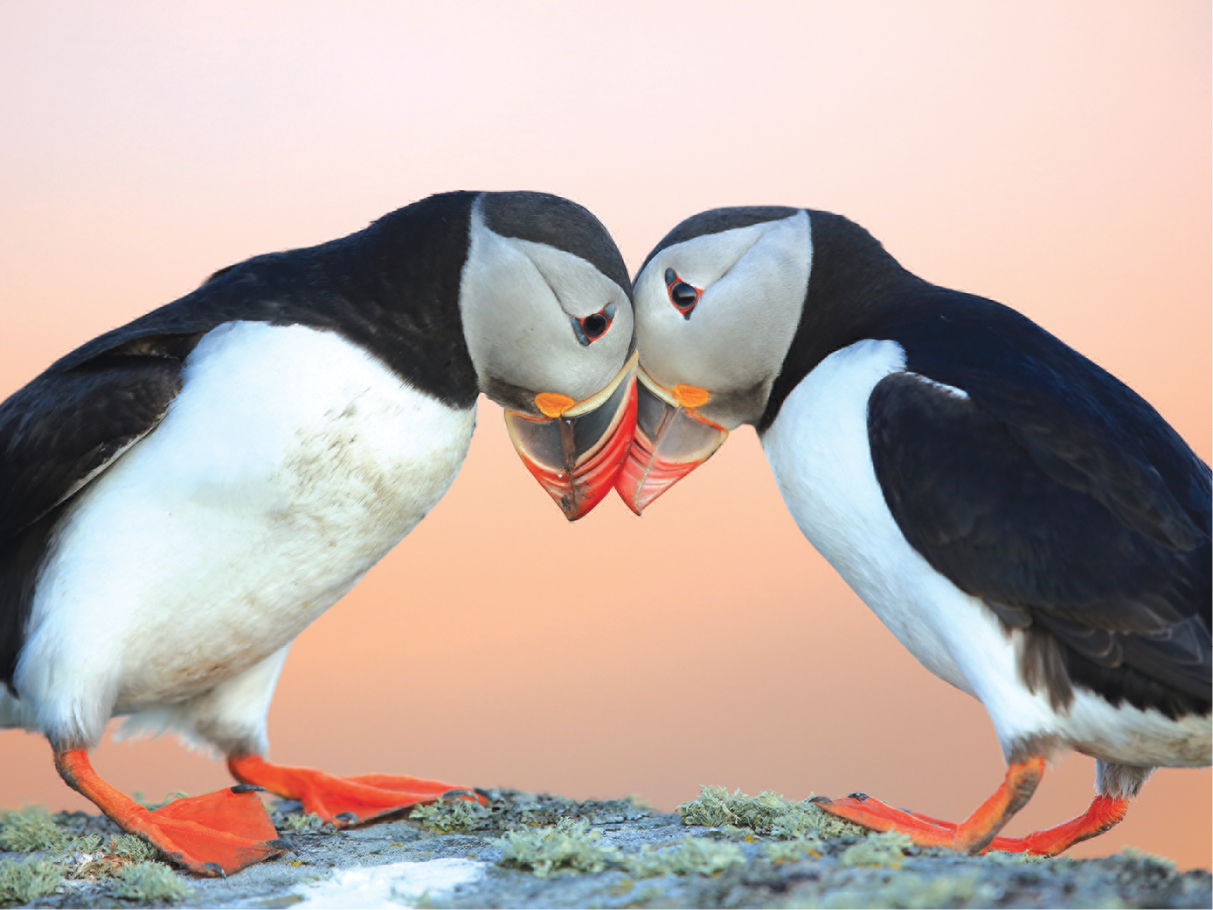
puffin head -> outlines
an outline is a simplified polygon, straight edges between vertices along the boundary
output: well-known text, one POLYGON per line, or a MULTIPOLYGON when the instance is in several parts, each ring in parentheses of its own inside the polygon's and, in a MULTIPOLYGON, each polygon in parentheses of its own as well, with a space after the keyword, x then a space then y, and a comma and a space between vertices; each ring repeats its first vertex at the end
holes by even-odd
POLYGON ((638 410, 633 445, 616 487, 627 505, 638 514, 658 496, 708 458, 738 425, 759 423, 794 336, 805 301, 812 256, 809 216, 807 210, 781 207, 746 207, 710 210, 685 220, 666 236, 649 255, 633 283, 640 364, 638 375, 638 410))
POLYGON ((503 407, 510 438, 527 467, 571 522, 587 514, 612 488, 631 444, 636 411, 634 326, 630 284, 623 259, 604 226, 583 207, 557 196, 528 192, 481 193, 471 208, 469 251, 461 275, 460 308, 465 337, 482 393, 503 407))

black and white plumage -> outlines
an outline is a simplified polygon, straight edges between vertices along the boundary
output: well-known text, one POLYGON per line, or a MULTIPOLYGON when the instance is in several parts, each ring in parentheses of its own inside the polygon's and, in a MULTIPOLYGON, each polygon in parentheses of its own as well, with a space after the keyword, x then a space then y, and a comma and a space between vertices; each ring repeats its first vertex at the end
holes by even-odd
MULTIPOLYGON (((259 755, 266 750, 265 714, 292 638, 344 594, 433 507, 453 480, 467 449, 481 391, 544 431, 538 392, 581 403, 627 383, 622 369, 633 348, 630 289, 622 259, 605 229, 588 211, 559 197, 535 193, 451 193, 434 196, 387 215, 363 231, 320 246, 261 256, 219 271, 195 292, 80 346, 0 405, 0 723, 45 733, 57 751, 94 747, 111 715, 128 714, 135 727, 168 728, 228 755, 259 755), (599 333, 589 344, 579 326, 592 316, 599 333)), ((620 427, 597 417, 599 432, 620 427)))
POLYGON ((1070 747, 1099 759, 1099 792, 1115 799, 1133 796, 1154 766, 1210 764, 1210 471, 1157 412, 1123 383, 1021 315, 995 302, 929 284, 906 271, 863 229, 838 215, 790 207, 707 211, 680 224, 652 252, 634 283, 642 391, 635 448, 618 488, 636 511, 709 455, 727 431, 743 423, 755 425, 785 501, 804 534, 910 651, 931 671, 984 702, 1009 762, 1070 747), (685 285, 699 296, 687 317, 685 285))

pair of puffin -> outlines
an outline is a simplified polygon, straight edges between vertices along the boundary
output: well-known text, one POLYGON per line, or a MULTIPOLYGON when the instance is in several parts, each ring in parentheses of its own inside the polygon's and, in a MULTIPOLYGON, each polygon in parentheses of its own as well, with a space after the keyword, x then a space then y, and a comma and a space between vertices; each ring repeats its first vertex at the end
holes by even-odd
POLYGON ((504 406, 511 439, 527 467, 571 521, 586 514, 614 487, 638 513, 746 423, 756 426, 784 497, 802 531, 926 668, 984 702, 1010 764, 1000 789, 960 825, 895 809, 861 795, 822 803, 825 810, 875 829, 907 831, 918 844, 1055 853, 1118 822, 1154 766, 1210 764, 1210 472, 1154 410, 1124 385, 1017 313, 990 301, 930 285, 902 269, 864 229, 836 215, 793 208, 720 209, 685 220, 651 252, 633 285, 604 226, 577 204, 539 193, 445 193, 405 207, 351 236, 316 247, 257 257, 214 274, 200 289, 74 350, 0 406, 0 724, 46 734, 62 777, 120 825, 198 874, 225 874, 286 850, 255 792, 263 787, 338 825, 367 820, 457 790, 442 782, 379 774, 347 778, 266 762, 265 714, 291 641, 406 535, 448 489, 468 448, 479 393, 504 406), (147 811, 94 772, 86 755, 114 714, 140 727, 171 730, 222 752, 239 786, 147 811), (1083 817, 1020 840, 996 835, 1032 794, 1050 754, 1069 747, 1098 758, 1097 797, 1083 817))
POLYGON ((742 423, 755 427, 786 505, 807 538, 925 668, 985 704, 1009 766, 997 791, 960 824, 893 808, 862 794, 819 802, 823 810, 875 830, 904 832, 918 845, 1053 854, 1115 826, 1156 766, 1208 766, 1213 759, 1210 717, 1211 471, 1151 406, 1117 379, 1018 313, 992 301, 930 284, 907 271, 863 228, 838 215, 798 208, 751 207, 710 210, 681 222, 648 256, 633 286, 640 363, 636 439, 616 488, 636 514, 707 458, 742 423), (1031 796, 1051 755, 1070 748, 1097 758, 1096 797, 1083 816, 1023 838, 999 837, 999 830, 1031 796))
POLYGON ((292 639, 345 593, 425 516, 450 486, 467 451, 480 392, 504 407, 511 438, 526 465, 571 521, 588 513, 611 489, 633 438, 635 407, 633 319, 627 268, 608 232, 588 210, 546 193, 455 193, 433 196, 387 215, 359 233, 311 248, 260 256, 217 272, 194 292, 75 349, 0 405, 0 726, 27 728, 48 736, 61 777, 119 824, 198 875, 226 874, 285 850, 256 791, 270 790, 341 826, 441 797, 454 788, 442 782, 387 775, 346 778, 266 762, 265 714, 292 639), (135 728, 169 729, 223 754, 239 786, 149 811, 107 784, 87 759, 114 715, 128 715, 135 728))

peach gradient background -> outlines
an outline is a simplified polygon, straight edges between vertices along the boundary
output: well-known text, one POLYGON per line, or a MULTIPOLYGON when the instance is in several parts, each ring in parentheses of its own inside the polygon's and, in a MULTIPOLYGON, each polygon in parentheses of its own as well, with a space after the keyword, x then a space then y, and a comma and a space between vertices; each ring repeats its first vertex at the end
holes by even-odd
MULTIPOLYGON (((192 289, 212 270, 256 253, 329 240, 428 193, 451 189, 545 189, 583 202, 611 227, 632 269, 676 221, 710 206, 762 203, 804 205, 843 212, 870 228, 905 265, 927 278, 1012 304, 1137 388, 1208 461, 1210 457, 1210 8, 1206 2, 848 3, 356 3, 2 4, 0 18, 0 396, 10 393, 74 345, 192 289)), ((585 522, 569 527, 511 452, 497 406, 484 401, 471 453, 454 487, 431 516, 339 605, 298 639, 269 716, 274 759, 350 774, 374 769, 603 798, 633 793, 668 809, 709 783, 802 796, 859 789, 937 815, 962 817, 996 786, 1004 765, 982 707, 922 670, 803 540, 783 508, 754 435, 747 428, 640 521, 612 498, 585 522)), ((1088 857, 1134 845, 1193 865, 1210 865, 1210 771, 1162 770, 1116 831, 1074 851, 1088 857)), ((229 782, 221 766, 165 740, 101 747, 97 767, 125 790, 202 792, 229 782)), ((0 732, 0 805, 84 806, 58 781, 40 737, 0 732)), ((1011 834, 1057 822, 1083 809, 1092 794, 1093 762, 1071 755, 1049 776, 1011 834)))

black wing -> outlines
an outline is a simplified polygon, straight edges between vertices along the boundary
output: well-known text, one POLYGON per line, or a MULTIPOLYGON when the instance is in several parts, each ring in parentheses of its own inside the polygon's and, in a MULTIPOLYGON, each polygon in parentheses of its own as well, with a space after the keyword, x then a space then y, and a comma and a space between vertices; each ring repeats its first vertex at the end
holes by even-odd
POLYGON ((181 387, 182 362, 198 335, 139 338, 67 367, 57 364, 0 404, 0 680, 10 687, 32 601, 37 572, 57 518, 72 498, 117 460, 124 451, 158 426, 181 387))
POLYGON ((1008 626, 1028 630, 1022 671, 1030 687, 1044 686, 1057 707, 1069 704, 1075 683, 1112 701, 1156 708, 1173 717, 1210 708, 1210 472, 1154 410, 1120 382, 1016 313, 979 307, 976 316, 945 312, 900 335, 908 353, 907 372, 888 375, 874 390, 869 403, 869 434, 877 478, 900 529, 929 563, 967 593, 983 598, 1008 626), (969 397, 959 396, 936 383, 963 389, 969 397))

